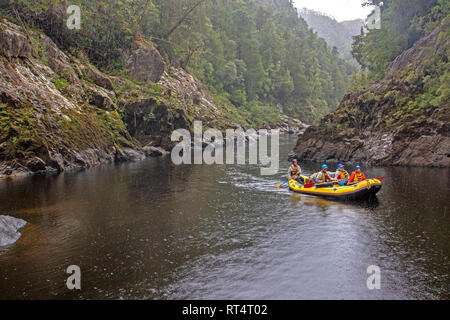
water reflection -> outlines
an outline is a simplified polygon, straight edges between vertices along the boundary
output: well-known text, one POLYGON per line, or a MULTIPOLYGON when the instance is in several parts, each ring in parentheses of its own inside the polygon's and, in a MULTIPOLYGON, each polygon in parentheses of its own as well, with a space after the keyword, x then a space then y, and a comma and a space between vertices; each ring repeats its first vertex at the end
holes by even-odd
MULTIPOLYGON (((261 177, 258 166, 175 166, 167 159, 154 159, 115 166, 104 166, 77 173, 0 181, 0 211, 29 221, 19 242, 14 246, 0 250, 0 298, 123 299, 224 298, 238 299, 365 298, 448 298, 450 241, 449 236, 448 192, 450 185, 448 169, 366 168, 366 174, 371 177, 388 176, 377 198, 364 202, 340 202, 291 193, 287 190, 274 187, 283 180, 289 163, 284 160, 296 141, 291 138, 283 138, 280 174, 273 177, 261 177), (69 292, 65 287, 65 268, 72 264, 80 265, 83 273, 83 292, 69 292), (383 273, 382 291, 369 291, 366 287, 366 268, 372 264, 379 265, 383 273)), ((305 173, 313 173, 320 164, 301 163, 305 173)))

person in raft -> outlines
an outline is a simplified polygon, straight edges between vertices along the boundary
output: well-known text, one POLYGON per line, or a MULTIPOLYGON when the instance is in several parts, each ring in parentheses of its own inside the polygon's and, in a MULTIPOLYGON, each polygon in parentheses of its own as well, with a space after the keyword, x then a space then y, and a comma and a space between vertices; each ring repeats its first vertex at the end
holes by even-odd
POLYGON ((342 163, 337 166, 337 170, 335 174, 335 179, 339 181, 339 185, 344 186, 348 183, 350 175, 349 174, 345 169, 345 167, 342 163))
POLYGON ((322 171, 313 174, 309 179, 309 184, 313 183, 317 184, 320 183, 324 183, 329 181, 333 181, 333 180, 328 172, 328 166, 324 164, 322 167, 322 171))
POLYGON ((292 164, 289 168, 288 173, 288 179, 291 180, 293 179, 296 180, 299 178, 300 178, 302 172, 300 166, 299 167, 297 158, 292 160, 292 164))
POLYGON ((355 169, 356 169, 351 175, 348 183, 349 185, 352 184, 367 180, 366 179, 366 177, 364 173, 362 173, 361 168, 362 167, 358 165, 355 169))

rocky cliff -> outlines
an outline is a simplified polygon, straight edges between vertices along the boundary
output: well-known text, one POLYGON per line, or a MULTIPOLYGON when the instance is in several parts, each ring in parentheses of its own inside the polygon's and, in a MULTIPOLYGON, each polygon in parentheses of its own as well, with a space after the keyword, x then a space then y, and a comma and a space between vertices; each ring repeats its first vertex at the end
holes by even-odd
POLYGON ((450 79, 448 58, 450 49, 450 22, 448 18, 433 31, 415 43, 413 47, 399 56, 392 62, 384 79, 360 91, 345 96, 338 109, 324 118, 318 126, 311 127, 299 139, 295 152, 300 159, 360 162, 366 162, 372 165, 394 165, 450 167, 450 92, 449 87, 450 79))
POLYGON ((224 103, 219 106, 208 91, 188 73, 183 70, 167 66, 160 54, 152 45, 139 38, 123 54, 124 71, 107 75, 91 65, 82 52, 71 54, 64 52, 48 37, 40 31, 26 30, 3 19, 0 23, 0 175, 16 175, 46 172, 58 172, 89 167, 104 163, 143 159, 147 155, 158 155, 171 148, 170 136, 173 130, 179 128, 191 129, 194 119, 204 121, 205 125, 220 128, 240 126, 231 116, 237 109, 224 103))

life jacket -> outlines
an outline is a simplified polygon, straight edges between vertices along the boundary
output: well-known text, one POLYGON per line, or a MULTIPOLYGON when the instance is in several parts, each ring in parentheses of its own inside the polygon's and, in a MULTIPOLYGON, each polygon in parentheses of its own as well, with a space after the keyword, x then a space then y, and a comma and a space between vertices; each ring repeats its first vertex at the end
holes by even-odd
POLYGON ((301 172, 300 171, 298 166, 292 166, 291 169, 292 167, 291 174, 293 175, 297 175, 301 172))
POLYGON ((349 178, 349 176, 348 172, 344 170, 342 172, 340 169, 338 178, 340 179, 344 179, 344 180, 349 178))
POLYGON ((319 179, 318 178, 321 173, 321 175, 320 182, 321 180, 324 184, 325 183, 328 176, 328 173, 326 173, 322 171, 319 172, 315 173, 314 173, 312 177, 313 177, 313 180, 317 183, 319 179))
POLYGON ((361 173, 357 173, 355 172, 354 182, 358 182, 363 181, 363 174, 361 173))

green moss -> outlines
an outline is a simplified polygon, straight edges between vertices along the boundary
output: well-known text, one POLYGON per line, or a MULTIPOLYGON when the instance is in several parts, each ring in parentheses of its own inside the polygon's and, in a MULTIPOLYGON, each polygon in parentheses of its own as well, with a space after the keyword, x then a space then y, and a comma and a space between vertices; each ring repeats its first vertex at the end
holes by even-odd
POLYGON ((142 87, 142 92, 146 95, 157 98, 161 97, 161 96, 163 92, 163 88, 159 85, 156 83, 152 83, 147 86, 142 87))
POLYGON ((116 148, 120 149, 126 147, 134 146, 140 144, 135 139, 131 137, 127 130, 125 125, 121 118, 120 114, 116 110, 111 112, 107 111, 97 108, 95 111, 100 121, 99 126, 105 135, 110 137, 112 142, 116 148))
POLYGON ((92 148, 108 151, 113 146, 120 148, 139 145, 139 143, 130 136, 120 116, 117 111, 109 112, 86 105, 81 107, 81 113, 74 109, 62 109, 62 115, 36 109, 31 105, 26 105, 21 108, 12 108, 5 104, 0 104, 0 143, 6 143, 2 156, 8 159, 21 159, 28 155, 36 154, 37 150, 42 148, 47 149, 83 151, 92 148))
POLYGON ((135 89, 136 89, 137 85, 131 81, 127 80, 125 81, 123 81, 120 86, 115 89, 115 92, 117 96, 122 96, 124 93, 129 92, 135 89))
POLYGON ((56 78, 52 79, 52 82, 59 91, 63 91, 65 89, 69 86, 69 83, 65 78, 61 77, 60 78, 56 78))
POLYGON ((45 53, 45 51, 39 38, 39 36, 41 32, 39 30, 35 31, 32 31, 36 34, 30 38, 33 49, 33 53, 36 58, 45 65, 48 66, 48 59, 45 53))
POLYGON ((37 122, 33 115, 32 109, 28 106, 20 109, 10 107, 5 104, 0 104, 0 143, 6 142, 6 147, 3 155, 8 158, 22 158, 27 153, 37 149, 45 143, 44 136, 39 134, 36 130, 37 122))

